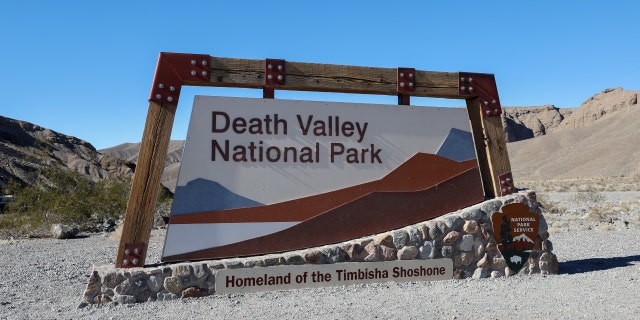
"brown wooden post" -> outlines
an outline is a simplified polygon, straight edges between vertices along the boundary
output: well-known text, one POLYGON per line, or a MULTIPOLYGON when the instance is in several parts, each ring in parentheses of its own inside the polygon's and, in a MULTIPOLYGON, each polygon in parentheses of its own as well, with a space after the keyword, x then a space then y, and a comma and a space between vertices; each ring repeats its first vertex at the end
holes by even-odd
POLYGON ((514 186, 508 154, 505 137, 502 124, 502 117, 483 118, 483 126, 486 138, 486 145, 487 161, 489 165, 494 191, 494 196, 508 195, 514 192, 514 186))
POLYGON ((162 173, 164 168, 164 161, 168 147, 181 87, 185 83, 209 82, 211 58, 207 55, 161 53, 159 57, 149 99, 149 107, 133 181, 128 201, 120 243, 116 259, 116 267, 139 267, 145 265, 149 239, 153 222, 154 211, 157 201, 162 173))
POLYGON ((486 197, 495 197, 510 194, 515 191, 513 181, 501 116, 502 110, 500 103, 494 76, 489 74, 465 73, 459 73, 460 81, 459 88, 461 96, 467 96, 466 102, 480 170, 486 197))
POLYGON ((496 193, 494 188, 494 184, 491 172, 491 167, 488 160, 486 137, 484 130, 483 122, 480 108, 479 99, 476 98, 467 100, 467 107, 476 153, 483 185, 484 193, 486 197, 495 197, 496 193))
POLYGON ((149 108, 132 185, 128 201, 124 224, 116 261, 116 267, 144 266, 150 234, 152 228, 154 212, 158 196, 161 177, 164 167, 164 160, 168 147, 176 110, 176 105, 166 104, 160 104, 150 100, 149 108))

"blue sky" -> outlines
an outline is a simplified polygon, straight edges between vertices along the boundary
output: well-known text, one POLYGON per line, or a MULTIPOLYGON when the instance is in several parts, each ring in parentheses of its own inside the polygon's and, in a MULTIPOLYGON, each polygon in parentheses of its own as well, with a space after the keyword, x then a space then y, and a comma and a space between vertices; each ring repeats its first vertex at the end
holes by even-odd
MULTIPOLYGON (((249 59, 279 58, 291 61, 383 67, 412 67, 420 70, 482 72, 495 74, 503 107, 553 104, 559 107, 577 107, 586 99, 606 88, 621 87, 631 90, 640 90, 640 42, 639 1, 372 1, 118 1, 51 1, 3 0, 0 6, 0 115, 30 122, 89 141, 98 149, 141 140, 148 105, 147 101, 159 52, 180 52, 249 59)), ((171 139, 185 139, 194 94, 261 97, 261 90, 184 87, 180 100, 171 139)), ((276 98, 387 103, 396 103, 395 97, 291 92, 276 92, 276 98)), ((418 104, 452 106, 463 105, 459 100, 411 100, 418 104)))

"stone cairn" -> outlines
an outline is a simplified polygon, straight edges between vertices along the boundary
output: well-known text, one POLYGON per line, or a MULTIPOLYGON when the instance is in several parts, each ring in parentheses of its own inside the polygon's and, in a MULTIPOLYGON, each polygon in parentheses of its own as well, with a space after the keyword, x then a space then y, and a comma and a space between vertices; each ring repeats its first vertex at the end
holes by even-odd
POLYGON ((539 215, 539 232, 529 259, 520 272, 526 274, 558 274, 558 259, 552 252, 552 246, 540 203, 537 202, 535 192, 528 191, 486 201, 434 219, 380 234, 336 244, 284 253, 240 258, 171 264, 142 268, 120 269, 110 265, 94 266, 80 305, 108 303, 126 304, 139 302, 207 296, 215 293, 215 277, 218 270, 225 269, 261 267, 282 265, 327 264, 342 262, 366 262, 419 259, 452 258, 455 279, 474 278, 496 278, 515 274, 507 265, 497 247, 492 228, 491 215, 504 205, 512 203, 523 203, 530 207, 530 211, 539 215))

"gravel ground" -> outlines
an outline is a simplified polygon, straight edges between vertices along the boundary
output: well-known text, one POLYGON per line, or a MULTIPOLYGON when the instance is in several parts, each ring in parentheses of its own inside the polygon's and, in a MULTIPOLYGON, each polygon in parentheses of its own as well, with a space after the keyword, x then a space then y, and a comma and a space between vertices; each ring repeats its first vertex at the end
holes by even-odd
POLYGON ((538 200, 542 202, 546 209, 545 216, 551 232, 568 232, 583 230, 598 230, 607 231, 627 229, 640 229, 640 191, 612 191, 600 192, 596 191, 584 192, 574 192, 538 192, 538 200))
MULTIPOLYGON (((0 240, 0 275, 0 319, 71 319, 84 318, 107 319, 137 318, 174 319, 282 318, 289 319, 355 319, 421 317, 429 319, 502 319, 510 317, 525 319, 636 319, 640 309, 640 242, 640 229, 633 228, 615 231, 589 230, 552 234, 551 239, 560 262, 560 275, 518 275, 508 278, 474 280, 470 279, 409 283, 393 283, 227 295, 130 305, 113 305, 78 308, 93 263, 113 263, 118 242, 105 235, 97 234, 69 240, 35 239, 12 241, 0 240)), ((158 262, 163 240, 162 230, 155 230, 152 235, 148 262, 158 262)))

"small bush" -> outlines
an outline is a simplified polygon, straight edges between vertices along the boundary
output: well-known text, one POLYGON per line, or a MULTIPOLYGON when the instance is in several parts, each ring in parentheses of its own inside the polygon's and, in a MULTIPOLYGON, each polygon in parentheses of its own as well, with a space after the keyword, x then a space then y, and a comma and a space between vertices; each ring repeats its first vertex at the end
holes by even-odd
MULTIPOLYGON (((131 184, 131 178, 125 178, 92 182, 85 176, 77 172, 53 166, 39 171, 37 175, 46 178, 31 186, 21 187, 14 183, 8 185, 5 189, 10 188, 15 197, 14 201, 7 205, 0 219, 0 236, 27 237, 36 237, 48 235, 51 224, 60 223, 72 225, 83 231, 91 230, 106 219, 119 219, 124 215, 131 184)), ((159 204, 162 208, 171 207, 166 203, 171 201, 170 195, 163 195, 159 204)))
POLYGON ((590 202, 596 205, 604 201, 605 199, 604 195, 603 195, 599 192, 590 191, 587 191, 583 192, 579 192, 573 197, 573 201, 577 202, 582 203, 590 202))

